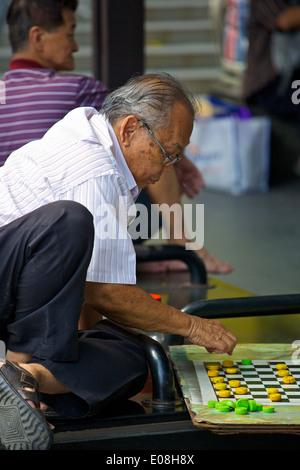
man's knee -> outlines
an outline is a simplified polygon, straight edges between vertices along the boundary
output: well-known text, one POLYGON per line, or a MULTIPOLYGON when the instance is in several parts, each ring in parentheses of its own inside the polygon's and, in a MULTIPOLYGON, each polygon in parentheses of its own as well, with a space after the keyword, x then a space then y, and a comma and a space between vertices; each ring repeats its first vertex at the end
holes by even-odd
POLYGON ((57 203, 61 205, 62 209, 66 213, 68 222, 70 223, 70 227, 75 230, 79 230, 84 227, 84 231, 89 231, 93 233, 94 229, 93 228, 93 217, 90 211, 86 207, 79 203, 72 201, 60 201, 57 203))
POLYGON ((79 248, 93 245, 94 231, 93 219, 92 215, 86 207, 74 201, 59 201, 56 203, 52 203, 55 205, 55 209, 59 215, 57 219, 58 223, 59 233, 66 238, 67 241, 79 248))

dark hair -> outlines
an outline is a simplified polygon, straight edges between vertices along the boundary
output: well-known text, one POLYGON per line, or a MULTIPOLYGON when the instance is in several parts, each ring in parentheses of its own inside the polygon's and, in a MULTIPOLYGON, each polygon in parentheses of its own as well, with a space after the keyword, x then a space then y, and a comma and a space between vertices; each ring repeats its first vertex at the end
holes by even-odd
POLYGON ((26 45, 30 29, 34 26, 39 26, 48 31, 55 29, 63 24, 62 9, 68 9, 75 11, 79 0, 12 0, 7 13, 7 22, 9 29, 9 39, 13 52, 16 52, 26 45))

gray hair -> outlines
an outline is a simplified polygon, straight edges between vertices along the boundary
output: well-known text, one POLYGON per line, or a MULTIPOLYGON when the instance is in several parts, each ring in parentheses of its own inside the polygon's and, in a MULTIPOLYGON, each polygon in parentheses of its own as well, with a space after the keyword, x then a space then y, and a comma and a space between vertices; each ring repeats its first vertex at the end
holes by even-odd
POLYGON ((120 119, 131 114, 136 116, 140 120, 144 121, 152 128, 164 128, 168 126, 173 106, 175 102, 182 102, 186 107, 194 119, 196 112, 196 98, 185 87, 182 83, 172 76, 166 73, 151 73, 131 78, 126 84, 120 87, 108 95, 100 111, 109 121, 112 125, 120 119))

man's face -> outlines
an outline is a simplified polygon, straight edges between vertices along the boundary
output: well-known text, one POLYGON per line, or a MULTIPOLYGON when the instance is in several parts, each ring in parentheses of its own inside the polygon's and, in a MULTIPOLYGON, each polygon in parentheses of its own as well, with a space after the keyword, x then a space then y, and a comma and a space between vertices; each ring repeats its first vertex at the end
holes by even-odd
POLYGON ((64 24, 60 26, 55 30, 51 32, 44 31, 43 40, 43 54, 42 58, 44 67, 48 68, 52 68, 58 71, 69 71, 74 69, 74 62, 73 53, 79 50, 74 37, 76 24, 74 13, 68 9, 64 9, 62 13, 64 20, 64 24))
MULTIPOLYGON (((172 166, 165 166, 163 163, 165 156, 157 143, 139 120, 139 126, 134 140, 131 145, 126 151, 126 155, 124 154, 130 169, 140 189, 157 182, 160 178, 163 172, 169 172, 172 166)), ((165 150, 170 156, 183 155, 184 149, 189 143, 190 136, 193 128, 193 118, 185 107, 180 103, 175 103, 172 114, 171 120, 167 128, 154 131, 156 137, 165 150)))

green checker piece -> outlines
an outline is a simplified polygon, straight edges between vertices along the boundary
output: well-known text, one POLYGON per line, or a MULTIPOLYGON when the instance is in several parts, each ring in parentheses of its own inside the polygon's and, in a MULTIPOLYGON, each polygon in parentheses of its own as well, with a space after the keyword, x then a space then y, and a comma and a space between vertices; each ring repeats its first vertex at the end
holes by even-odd
POLYGON ((222 406, 223 406, 221 402, 216 402, 215 404, 215 408, 218 409, 222 406))
POLYGON ((210 400, 207 402, 207 406, 210 408, 215 408, 215 407, 218 402, 215 400, 210 400))
POLYGON ((256 403, 256 411, 262 411, 263 405, 258 403, 256 403))
POLYGON ((248 400, 249 407, 249 411, 252 412, 253 412, 257 411, 257 404, 255 400, 248 400))
POLYGON ((224 404, 221 402, 217 402, 215 406, 215 410, 216 409, 219 411, 225 412, 229 412, 230 411, 230 407, 229 406, 224 404))
POLYGON ((242 359, 241 362, 242 365, 250 365, 252 364, 252 360, 250 359, 242 359))
POLYGON ((248 413, 248 407, 237 406, 235 409, 235 413, 238 415, 244 415, 248 413))
POLYGON ((273 413, 275 411, 273 406, 263 406, 262 409, 263 412, 268 413, 273 413))
POLYGON ((223 412, 230 412, 230 407, 229 405, 225 405, 221 403, 220 406, 217 407, 218 411, 223 412))
POLYGON ((244 407, 248 409, 249 407, 249 401, 246 399, 239 399, 237 402, 236 408, 240 407, 244 407))
POLYGON ((222 400, 222 402, 221 403, 230 407, 231 408, 235 408, 236 406, 236 402, 232 400, 228 399, 230 400, 222 400))

